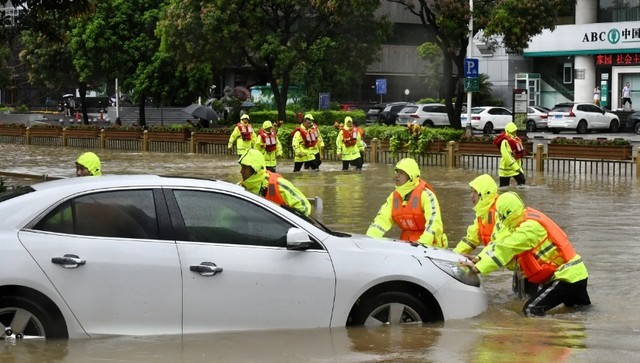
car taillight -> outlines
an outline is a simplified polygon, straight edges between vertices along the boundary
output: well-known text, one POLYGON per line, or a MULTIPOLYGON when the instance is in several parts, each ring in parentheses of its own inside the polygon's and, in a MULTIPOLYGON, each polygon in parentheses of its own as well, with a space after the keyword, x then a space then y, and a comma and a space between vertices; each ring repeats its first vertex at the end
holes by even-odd
POLYGON ((472 116, 471 119, 474 120, 479 120, 482 118, 479 116, 472 116))
POLYGON ((574 111, 570 111, 567 117, 576 117, 576 115, 572 112, 574 111))
POLYGON ((547 114, 544 114, 540 115, 540 118, 543 119, 547 119, 548 117, 548 115, 547 114))
POLYGON ((414 118, 418 118, 420 117, 416 114, 412 114, 411 116, 410 114, 410 117, 414 118))

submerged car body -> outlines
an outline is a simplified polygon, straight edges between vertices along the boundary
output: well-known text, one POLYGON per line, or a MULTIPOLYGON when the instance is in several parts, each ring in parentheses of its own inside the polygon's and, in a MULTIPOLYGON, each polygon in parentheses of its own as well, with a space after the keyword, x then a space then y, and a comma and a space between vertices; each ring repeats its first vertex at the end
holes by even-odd
POLYGON ((50 181, 0 193, 0 263, 5 272, 0 275, 0 327, 2 336, 54 338, 76 338, 112 335, 184 334, 253 329, 303 328, 424 322, 474 317, 487 309, 487 299, 478 277, 459 265, 461 256, 446 250, 439 250, 388 239, 378 239, 332 231, 315 220, 250 193, 237 185, 221 181, 142 175, 113 175, 50 181))

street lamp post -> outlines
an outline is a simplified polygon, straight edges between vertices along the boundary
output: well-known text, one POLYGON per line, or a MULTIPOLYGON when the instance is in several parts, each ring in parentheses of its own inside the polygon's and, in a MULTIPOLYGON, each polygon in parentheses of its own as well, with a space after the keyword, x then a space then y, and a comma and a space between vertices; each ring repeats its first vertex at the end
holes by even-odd
MULTIPOLYGON (((467 58, 472 58, 473 34, 473 0, 469 0, 470 15, 469 24, 468 48, 467 51, 467 58)), ((472 96, 472 91, 469 89, 467 92, 467 121, 466 132, 470 137, 472 133, 471 126, 471 118, 472 96)))

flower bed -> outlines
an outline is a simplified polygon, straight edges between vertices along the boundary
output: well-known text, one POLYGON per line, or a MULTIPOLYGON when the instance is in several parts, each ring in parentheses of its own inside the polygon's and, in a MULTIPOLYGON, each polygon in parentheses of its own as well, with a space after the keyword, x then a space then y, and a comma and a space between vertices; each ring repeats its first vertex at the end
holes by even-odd
POLYGON ((548 157, 563 158, 591 159, 602 160, 632 160, 632 148, 631 144, 628 140, 620 139, 609 140, 603 139, 589 140, 579 139, 553 138, 547 146, 547 153, 548 157))

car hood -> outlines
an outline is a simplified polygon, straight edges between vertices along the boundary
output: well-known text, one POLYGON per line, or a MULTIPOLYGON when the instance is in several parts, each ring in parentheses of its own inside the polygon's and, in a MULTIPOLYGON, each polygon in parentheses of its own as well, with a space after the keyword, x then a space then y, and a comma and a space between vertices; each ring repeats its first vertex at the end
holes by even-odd
POLYGON ((426 247, 420 244, 414 244, 399 240, 386 238, 373 238, 363 235, 353 234, 352 239, 355 245, 359 248, 363 250, 388 254, 409 254, 417 257, 434 258, 443 260, 456 262, 464 258, 460 255, 450 250, 444 250, 430 247, 426 247))

